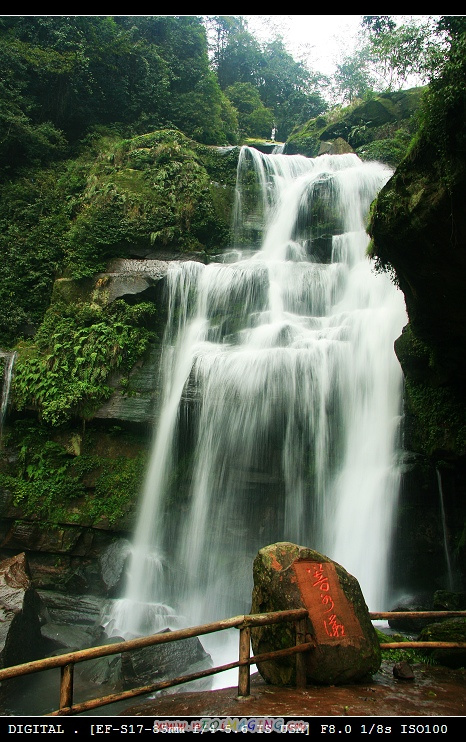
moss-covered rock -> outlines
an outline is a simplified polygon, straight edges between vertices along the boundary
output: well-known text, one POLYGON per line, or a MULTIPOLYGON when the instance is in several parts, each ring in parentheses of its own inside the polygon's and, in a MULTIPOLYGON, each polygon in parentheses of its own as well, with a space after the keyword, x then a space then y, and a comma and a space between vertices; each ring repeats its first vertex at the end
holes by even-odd
MULTIPOLYGON (((312 549, 285 542, 281 542, 262 548, 255 557, 253 569, 254 582, 251 613, 262 613, 308 607, 309 613, 306 630, 307 640, 316 644, 306 657, 306 676, 309 683, 336 684, 360 680, 368 677, 379 669, 381 659, 378 638, 370 620, 368 610, 357 580, 340 565, 312 549), (301 570, 308 568, 310 580, 300 578, 301 570), (295 569, 297 562, 300 566, 299 574, 295 569)), ((251 632, 252 646, 255 655, 294 646, 296 642, 294 626, 291 622, 253 628, 251 632)), ((296 684, 296 656, 257 663, 259 671, 266 681, 278 685, 296 684)))
POLYGON ((417 128, 416 112, 418 111, 424 88, 414 88, 409 90, 381 94, 366 101, 356 103, 341 109, 335 109, 310 121, 293 131, 286 143, 285 150, 287 154, 302 154, 313 158, 325 151, 336 153, 342 150, 340 141, 345 141, 349 151, 354 151, 363 159, 375 159, 395 167, 406 154, 411 139, 417 128))
MULTIPOLYGON (((466 324, 464 320, 464 278, 466 267, 466 213, 464 209, 464 195, 466 191, 466 164, 462 154, 465 144, 464 114, 466 97, 464 83, 466 42, 463 35, 455 39, 452 53, 441 74, 432 81, 422 100, 419 130, 407 154, 372 205, 369 232, 372 238, 370 252, 378 269, 389 271, 404 294, 410 323, 394 346, 405 373, 405 445, 423 460, 422 468, 435 474, 426 491, 426 478, 421 476, 416 483, 410 476, 410 497, 417 486, 419 502, 429 500, 427 508, 444 497, 447 525, 442 537, 449 544, 451 561, 460 576, 458 586, 464 589, 466 438, 466 398, 464 382, 466 374, 466 324)), ((407 484, 401 489, 407 493, 407 484)))
MULTIPOLYGON (((466 643, 466 618, 455 618, 447 619, 441 622, 431 624, 423 629, 419 636, 419 640, 421 641, 466 643)), ((459 648, 437 648, 439 649, 427 650, 435 662, 453 668, 466 667, 466 650, 459 648)))
POLYGON ((466 270, 466 219, 463 204, 466 187, 466 167, 457 166, 448 184, 443 179, 435 158, 431 158, 424 145, 420 145, 400 165, 394 175, 380 193, 373 208, 369 230, 372 237, 372 253, 381 268, 391 267, 396 272, 396 279, 405 296, 410 326, 395 347, 406 374, 408 403, 420 422, 418 450, 430 454, 436 450, 449 450, 456 455, 464 455, 466 444, 464 379, 466 370, 466 328, 464 320, 463 278, 466 270))
POLYGON ((233 194, 225 182, 220 184, 210 176, 212 172, 236 172, 236 161, 233 168, 231 162, 235 148, 208 148, 198 145, 176 130, 161 130, 126 140, 116 139, 100 143, 98 156, 87 165, 85 187, 74 196, 74 216, 67 238, 68 245, 66 262, 69 273, 74 277, 90 275, 105 268, 106 261, 113 257, 127 257, 132 254, 142 257, 160 249, 172 248, 186 252, 216 249, 225 243, 229 228, 229 216, 233 194), (223 199, 230 199, 230 208, 227 215, 223 199))

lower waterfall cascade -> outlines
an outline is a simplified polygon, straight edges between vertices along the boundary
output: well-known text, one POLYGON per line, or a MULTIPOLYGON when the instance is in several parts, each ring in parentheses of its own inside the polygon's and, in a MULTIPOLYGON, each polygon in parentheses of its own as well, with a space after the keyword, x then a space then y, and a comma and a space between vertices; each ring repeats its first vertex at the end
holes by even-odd
POLYGON ((2 391, 0 405, 0 451, 2 446, 4 424, 7 416, 8 409, 10 398, 10 391, 13 374, 14 365, 16 357, 16 351, 9 353, 0 352, 0 356, 5 358, 3 377, 2 391))
POLYGON ((376 272, 367 252, 369 238, 365 229, 371 202, 393 173, 385 164, 360 160, 356 154, 306 156, 263 153, 243 146, 239 155, 232 248, 206 265, 195 260, 171 261, 167 277, 168 318, 163 343, 160 376, 161 399, 136 529, 128 562, 124 596, 111 601, 103 622, 108 635, 128 638, 249 613, 252 587, 252 562, 259 548, 278 541, 289 541, 315 549, 338 562, 358 579, 370 610, 386 610, 390 587, 390 553, 401 471, 400 435, 403 379, 393 346, 407 320, 403 295, 386 274, 376 272))

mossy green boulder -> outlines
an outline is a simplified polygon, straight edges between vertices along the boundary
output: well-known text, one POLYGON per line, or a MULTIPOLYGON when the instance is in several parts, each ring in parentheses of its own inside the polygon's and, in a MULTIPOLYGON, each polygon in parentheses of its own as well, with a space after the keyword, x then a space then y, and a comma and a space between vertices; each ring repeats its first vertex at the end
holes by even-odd
MULTIPOLYGON (((380 668, 381 656, 378 638, 374 628, 358 581, 340 565, 314 550, 287 542, 280 542, 261 548, 254 561, 253 572, 254 582, 251 613, 260 613, 305 608, 309 609, 309 618, 306 622, 306 640, 316 644, 305 658, 307 683, 331 685, 367 679, 380 668)), ((289 622, 253 628, 251 634, 254 655, 291 647, 296 644, 294 624, 289 622)), ((266 682, 277 685, 296 685, 296 656, 292 655, 284 658, 257 663, 258 670, 266 682)))

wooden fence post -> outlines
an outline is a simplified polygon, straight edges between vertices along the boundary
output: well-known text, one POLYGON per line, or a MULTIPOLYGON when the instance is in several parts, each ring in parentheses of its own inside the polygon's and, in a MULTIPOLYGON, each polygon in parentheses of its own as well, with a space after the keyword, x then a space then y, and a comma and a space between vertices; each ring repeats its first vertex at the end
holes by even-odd
MULTIPOLYGON (((302 688, 306 687, 306 669, 305 660, 306 652, 301 652, 296 654, 296 688, 302 688)), ((302 644, 306 642, 306 619, 301 619, 295 622, 296 634, 296 645, 302 644)))
POLYGON ((61 668, 60 696, 59 701, 59 708, 61 709, 71 707, 73 702, 73 685, 74 663, 69 663, 61 668))
MULTIPOLYGON (((239 665, 238 672, 238 698, 250 697, 250 664, 245 664, 243 665, 239 665)), ((251 631, 249 626, 240 626, 239 649, 239 661, 250 660, 250 635, 251 631)))

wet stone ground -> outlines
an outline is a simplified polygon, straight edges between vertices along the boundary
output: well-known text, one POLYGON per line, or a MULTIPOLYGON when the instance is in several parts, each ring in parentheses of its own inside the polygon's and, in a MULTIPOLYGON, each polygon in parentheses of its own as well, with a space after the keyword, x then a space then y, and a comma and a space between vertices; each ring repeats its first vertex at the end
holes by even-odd
POLYGON ((452 670, 442 666, 413 665, 414 676, 413 680, 399 680, 393 676, 393 663, 383 662, 379 672, 369 682, 339 686, 308 686, 304 689, 285 688, 267 685, 257 673, 251 677, 251 694, 249 698, 237 699, 237 687, 201 692, 167 694, 135 704, 119 712, 119 716, 182 717, 261 717, 280 716, 296 718, 313 716, 326 717, 404 717, 464 717, 466 710, 466 669, 452 670))

